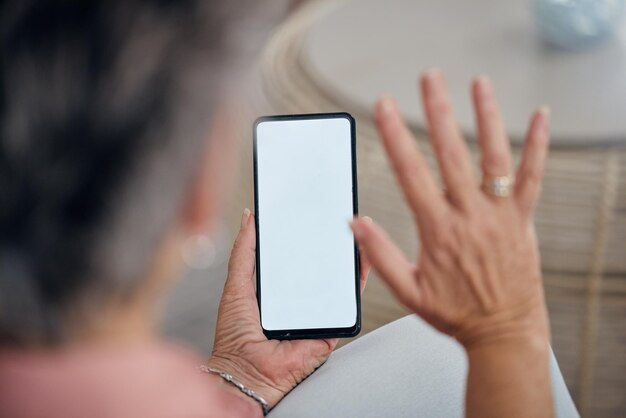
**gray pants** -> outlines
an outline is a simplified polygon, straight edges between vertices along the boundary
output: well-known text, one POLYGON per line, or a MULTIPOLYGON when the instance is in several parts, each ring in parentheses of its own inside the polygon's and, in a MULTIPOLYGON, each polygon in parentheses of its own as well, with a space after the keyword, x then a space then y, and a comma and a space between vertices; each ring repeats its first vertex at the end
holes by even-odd
MULTIPOLYGON (((377 417, 462 417, 464 413, 464 399, 467 365, 466 353, 456 341, 437 332, 414 314, 396 321, 368 334, 336 351, 324 365, 289 394, 270 414, 271 418, 290 417, 377 417)), ((553 354, 551 360, 552 387, 557 417, 579 417, 553 354)))

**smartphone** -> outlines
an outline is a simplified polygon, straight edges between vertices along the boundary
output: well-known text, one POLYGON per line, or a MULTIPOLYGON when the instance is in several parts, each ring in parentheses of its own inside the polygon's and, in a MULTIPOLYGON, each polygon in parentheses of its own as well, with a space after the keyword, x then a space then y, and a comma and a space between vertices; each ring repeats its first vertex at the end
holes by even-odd
POLYGON ((359 254, 349 223, 358 212, 355 121, 349 113, 325 113, 318 114, 267 116, 256 119, 253 130, 253 142, 255 205, 257 231, 256 242, 256 282, 261 325, 267 338, 282 339, 353 337, 359 333, 361 327, 359 254))

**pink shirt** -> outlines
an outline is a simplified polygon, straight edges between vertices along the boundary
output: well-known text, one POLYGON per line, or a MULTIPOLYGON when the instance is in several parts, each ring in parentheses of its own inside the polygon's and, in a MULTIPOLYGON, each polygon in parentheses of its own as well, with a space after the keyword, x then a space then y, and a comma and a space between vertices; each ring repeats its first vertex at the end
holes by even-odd
POLYGON ((198 365, 202 363, 195 355, 181 348, 162 344, 137 343, 129 346, 90 347, 72 348, 54 351, 0 350, 0 417, 23 418, 123 418, 236 417, 262 417, 260 408, 221 388, 220 381, 198 371, 198 365))

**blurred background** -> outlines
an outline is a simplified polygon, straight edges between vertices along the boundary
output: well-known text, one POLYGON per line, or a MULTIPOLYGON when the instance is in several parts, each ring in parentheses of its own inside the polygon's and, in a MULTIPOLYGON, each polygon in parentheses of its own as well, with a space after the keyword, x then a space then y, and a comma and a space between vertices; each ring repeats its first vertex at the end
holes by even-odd
MULTIPOLYGON (((409 255, 418 251, 413 224, 376 137, 372 114, 373 102, 382 94, 395 95, 432 167, 434 162, 427 143, 416 85, 418 73, 434 65, 445 71, 455 110, 475 156, 473 117, 468 94, 469 80, 477 74, 488 74, 495 84, 517 160, 530 112, 542 104, 551 106, 553 138, 542 197, 536 216, 547 300, 551 319, 554 349, 574 400, 585 417, 626 417, 626 27, 623 0, 390 0, 306 1, 293 2, 290 15, 274 32, 261 53, 244 100, 233 105, 232 137, 240 143, 238 179, 231 179, 238 191, 231 197, 222 231, 225 242, 232 242, 243 207, 253 207, 251 135, 252 120, 262 114, 348 111, 357 119, 359 210, 379 222, 409 255)), ((211 349, 217 308, 225 276, 229 247, 217 248, 215 262, 208 270, 189 272, 168 300, 162 326, 167 335, 208 353, 211 349)), ((374 275, 363 296, 363 335, 406 314, 374 275)))

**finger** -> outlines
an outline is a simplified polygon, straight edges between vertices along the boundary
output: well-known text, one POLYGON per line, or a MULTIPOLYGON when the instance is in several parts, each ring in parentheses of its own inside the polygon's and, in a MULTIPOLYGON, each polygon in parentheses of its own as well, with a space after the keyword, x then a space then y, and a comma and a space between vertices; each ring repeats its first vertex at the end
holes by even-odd
POLYGON ((522 159, 520 163, 516 177, 515 192, 515 199, 521 210, 526 216, 530 216, 535 208, 540 192, 544 169, 545 162, 548 150, 549 138, 549 130, 550 112, 548 107, 541 107, 532 117, 522 153, 522 159))
POLYGON ((311 372, 323 364, 339 342, 339 338, 328 338, 324 339, 306 339, 281 341, 281 343, 288 343, 291 347, 292 352, 297 354, 301 358, 313 360, 313 363, 318 363, 317 367, 313 366, 311 372))
POLYGON ((360 290, 362 294, 364 290, 369 276, 371 268, 371 264, 368 259, 367 256, 361 247, 359 247, 360 271, 360 290))
POLYGON ((472 94, 474 105, 478 135, 478 143, 481 149, 481 165, 483 172, 483 176, 497 177, 498 176, 506 176, 510 174, 510 170, 511 152, 508 138, 491 81, 486 76, 480 76, 473 81, 472 86, 472 94))
POLYGON ((253 288, 252 279, 255 267, 256 244, 255 227, 254 217, 251 213, 249 209, 245 209, 242 217, 240 231, 234 243, 228 266, 228 276, 225 285, 225 291, 228 290, 238 291, 248 287, 253 288))
POLYGON ((375 270, 391 289, 397 299, 404 305, 414 310, 419 306, 419 291, 413 273, 413 266, 406 259, 402 252, 391 240, 386 233, 372 222, 368 222, 361 219, 356 219, 351 225, 357 242, 360 244, 375 270))
POLYGON ((476 190, 469 152, 455 119, 450 101, 447 96, 444 79, 441 73, 437 70, 430 70, 421 77, 422 100, 425 111, 431 142, 437 158, 441 174, 452 201, 462 208, 468 206, 476 194, 476 190))
MULTIPOLYGON (((364 290, 367 282, 367 281, 371 268, 371 264, 366 254, 360 246, 359 250, 360 270, 360 290, 362 294, 364 290)), ((369 216, 365 216, 361 218, 366 222, 371 223, 373 222, 372 218, 368 217, 369 216)))
POLYGON ((376 103, 376 124, 390 162, 410 207, 413 211, 417 221, 421 224, 428 224, 443 212, 446 204, 425 160, 418 149, 416 141, 403 120, 394 100, 390 98, 383 98, 376 103))

